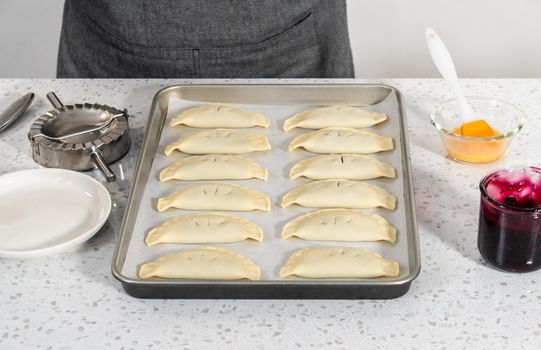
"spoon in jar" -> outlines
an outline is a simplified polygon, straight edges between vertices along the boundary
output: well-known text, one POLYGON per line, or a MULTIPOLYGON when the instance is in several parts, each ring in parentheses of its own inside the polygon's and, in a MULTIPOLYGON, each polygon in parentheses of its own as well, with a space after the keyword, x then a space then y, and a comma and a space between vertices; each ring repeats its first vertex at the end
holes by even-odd
POLYGON ((447 48, 436 32, 428 26, 425 31, 426 40, 428 48, 434 63, 442 76, 446 81, 456 98, 459 115, 462 121, 470 119, 475 116, 471 107, 468 103, 460 87, 455 67, 453 61, 447 48))

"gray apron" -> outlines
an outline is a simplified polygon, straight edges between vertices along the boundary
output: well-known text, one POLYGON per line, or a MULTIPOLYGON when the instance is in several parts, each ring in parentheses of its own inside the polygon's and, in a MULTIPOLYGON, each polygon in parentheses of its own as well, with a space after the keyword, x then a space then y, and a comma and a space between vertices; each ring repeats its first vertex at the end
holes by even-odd
POLYGON ((353 66, 348 34, 345 0, 109 0, 66 0, 58 57, 57 74, 58 78, 321 78, 325 77, 346 78, 353 77, 353 66))

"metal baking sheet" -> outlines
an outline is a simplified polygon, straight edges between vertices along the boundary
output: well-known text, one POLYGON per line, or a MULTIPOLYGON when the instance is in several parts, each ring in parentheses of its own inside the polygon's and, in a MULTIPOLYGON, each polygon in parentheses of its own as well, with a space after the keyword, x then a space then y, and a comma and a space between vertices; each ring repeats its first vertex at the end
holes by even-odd
POLYGON ((420 266, 405 119, 399 92, 391 86, 358 84, 322 85, 293 85, 289 84, 247 85, 183 85, 166 88, 157 93, 152 104, 150 116, 136 170, 134 181, 113 260, 113 273, 122 283, 129 295, 146 298, 394 298, 406 293, 412 280, 417 276, 420 266), (208 102, 229 103, 262 113, 272 121, 268 129, 254 128, 249 130, 268 136, 273 150, 244 155, 269 168, 269 180, 207 181, 240 184, 259 190, 269 195, 272 203, 271 212, 236 212, 232 213, 252 220, 264 229, 265 234, 263 243, 250 241, 213 245, 230 248, 248 257, 261 267, 261 281, 141 280, 137 276, 138 265, 163 255, 200 245, 175 244, 147 247, 142 240, 150 229, 168 219, 193 212, 180 210, 169 210, 160 214, 156 209, 157 199, 183 187, 193 185, 195 181, 174 181, 159 183, 158 176, 160 171, 176 160, 187 156, 178 152, 168 158, 162 153, 166 145, 200 129, 168 126, 170 119, 185 109, 208 102), (365 130, 394 138, 395 150, 372 155, 393 165, 397 172, 397 179, 377 179, 368 181, 382 187, 397 197, 397 209, 393 211, 382 209, 364 210, 384 216, 397 230, 397 242, 393 244, 378 242, 321 242, 292 239, 282 240, 280 235, 283 225, 299 215, 316 209, 297 207, 280 208, 281 199, 287 192, 309 180, 290 180, 288 176, 290 167, 300 160, 315 155, 304 151, 291 153, 286 150, 292 138, 309 130, 297 129, 287 133, 282 130, 283 121, 298 112, 315 106, 346 104, 386 113, 389 117, 389 121, 365 130), (370 279, 327 279, 279 278, 279 269, 293 252, 306 247, 329 246, 351 246, 369 249, 399 262, 401 272, 398 277, 370 279))

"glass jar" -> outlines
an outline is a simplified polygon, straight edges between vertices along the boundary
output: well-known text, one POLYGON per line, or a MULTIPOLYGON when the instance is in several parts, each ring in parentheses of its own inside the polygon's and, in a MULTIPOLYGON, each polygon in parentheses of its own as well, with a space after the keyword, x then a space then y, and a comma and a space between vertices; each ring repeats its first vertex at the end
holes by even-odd
POLYGON ((489 264, 498 269, 513 272, 529 272, 541 268, 541 169, 534 167, 526 167, 500 170, 490 174, 483 178, 480 183, 481 198, 478 237, 478 248, 482 256, 489 264))

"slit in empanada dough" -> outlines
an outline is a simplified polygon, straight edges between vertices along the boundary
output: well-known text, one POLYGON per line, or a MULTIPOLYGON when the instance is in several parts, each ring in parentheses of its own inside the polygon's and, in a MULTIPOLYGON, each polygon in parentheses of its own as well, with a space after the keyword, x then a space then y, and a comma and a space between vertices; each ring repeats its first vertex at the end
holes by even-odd
POLYGON ((399 264, 394 261, 385 259, 380 254, 363 249, 348 247, 317 247, 303 249, 296 252, 290 257, 280 271, 280 275, 282 278, 293 275, 306 278, 367 278, 387 276, 392 277, 399 276, 399 264))
POLYGON ((315 153, 355 153, 364 154, 375 153, 394 149, 393 139, 375 134, 351 128, 339 127, 330 127, 300 135, 291 142, 288 149, 290 152, 298 148, 303 148, 308 151, 315 153))
POLYGON ((214 104, 208 105, 198 106, 185 111, 171 120, 170 126, 184 125, 197 128, 247 128, 256 126, 260 126, 265 128, 269 126, 269 120, 260 113, 240 108, 222 104, 214 104))
POLYGON ((239 130, 223 129, 212 129, 197 132, 189 135, 167 146, 164 153, 168 156, 175 150, 189 154, 208 154, 212 153, 223 154, 238 154, 270 150, 271 148, 268 139, 264 136, 257 133, 239 130))
POLYGON ((238 155, 208 154, 210 155, 192 156, 177 161, 160 172, 160 180, 162 182, 174 179, 179 180, 209 180, 232 179, 244 179, 257 178, 266 180, 268 175, 268 170, 255 162, 242 156, 238 155))
POLYGON ((388 209, 395 210, 396 198, 380 187, 359 181, 330 179, 332 180, 322 180, 311 182, 296 188, 286 194, 282 200, 282 208, 295 204, 306 207, 319 208, 371 208, 382 207, 388 209))
POLYGON ((286 132, 294 128, 319 129, 330 127, 338 127, 361 128, 373 126, 386 120, 387 116, 383 113, 371 112, 360 109, 356 107, 346 106, 330 106, 307 110, 299 113, 286 120, 283 127, 286 132))
POLYGON ((257 210, 270 211, 270 200, 268 196, 258 191, 248 187, 235 185, 216 183, 205 183, 191 186, 171 194, 158 200, 157 208, 160 213, 170 208, 174 208, 190 210, 219 210, 242 211, 248 211, 257 210))
POLYGON ((248 239, 252 239, 261 242, 263 238, 263 229, 251 221, 241 217, 219 213, 197 213, 199 214, 186 215, 169 220, 151 230, 147 235, 145 242, 148 246, 166 243, 178 244, 185 243, 229 243, 242 241, 248 239))
POLYGON ((364 213, 360 211, 351 209, 325 209, 305 214, 291 221, 284 226, 282 233, 282 238, 286 239, 294 236, 305 240, 326 241, 349 241, 353 242, 372 241, 386 241, 394 243, 396 239, 396 229, 391 226, 385 219, 378 215, 364 213))
POLYGON ((395 178, 395 171, 393 167, 383 162, 368 156, 357 154, 331 154, 312 157, 301 161, 292 167, 290 174, 290 179, 295 179, 302 176, 313 180, 332 179, 366 180, 381 177, 395 178))
POLYGON ((147 279, 155 277, 170 279, 194 279, 217 280, 237 280, 241 279, 260 280, 260 268, 252 261, 238 253, 229 249, 213 247, 205 247, 203 248, 188 249, 173 254, 167 255, 141 265, 139 269, 139 277, 142 279, 147 279))

